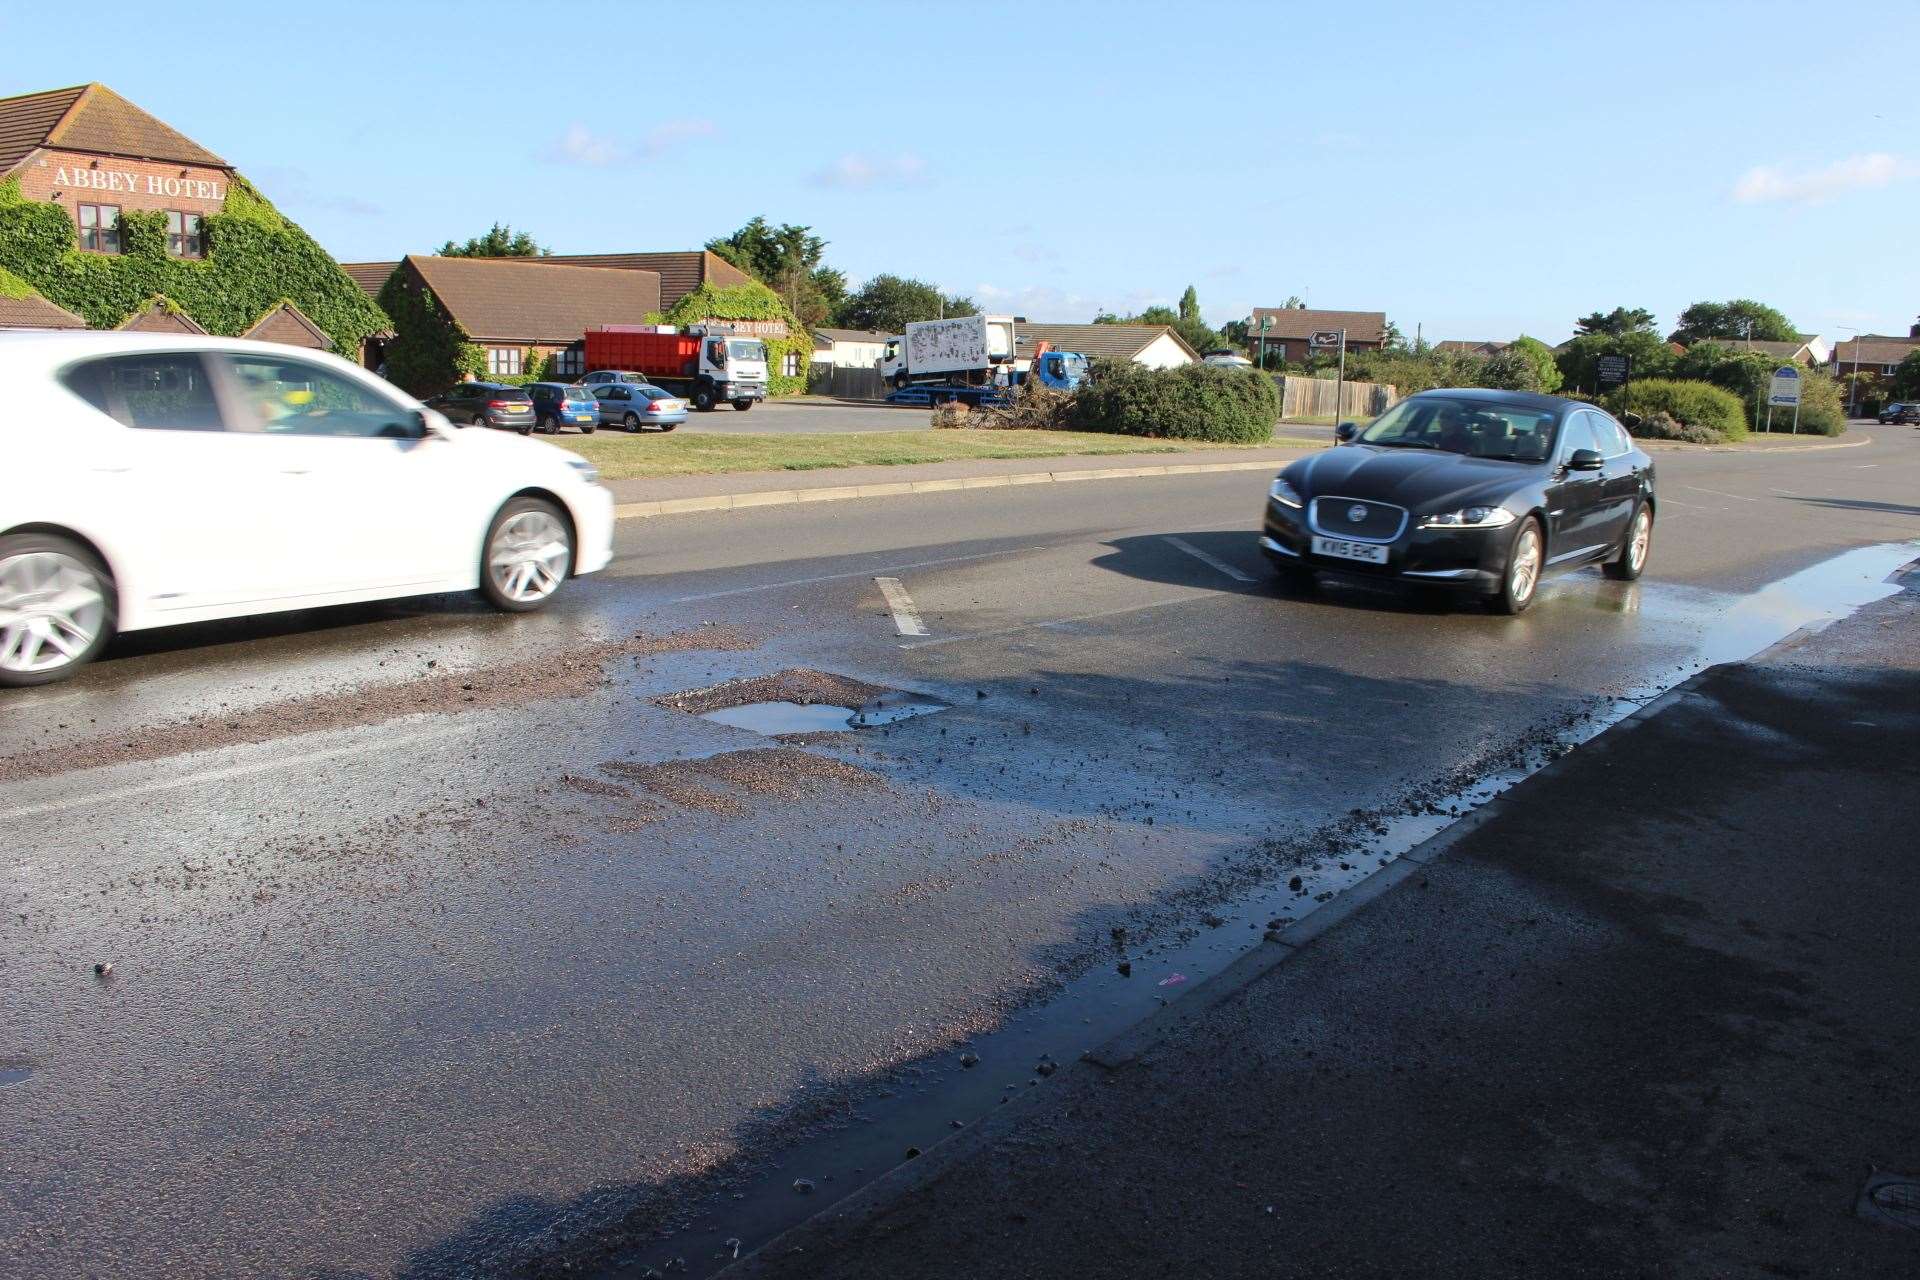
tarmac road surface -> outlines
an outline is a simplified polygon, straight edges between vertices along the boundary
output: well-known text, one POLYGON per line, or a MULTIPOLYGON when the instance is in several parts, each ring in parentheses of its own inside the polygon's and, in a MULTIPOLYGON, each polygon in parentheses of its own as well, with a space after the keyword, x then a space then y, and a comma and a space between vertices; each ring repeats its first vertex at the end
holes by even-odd
POLYGON ((73 683, 0 697, 0 1276, 494 1274, 556 1256, 633 1258, 668 1223, 738 1238, 713 1187, 747 1176, 802 1135, 889 1092, 935 1089, 951 1051, 1110 957, 1116 926, 1141 954, 1191 943, 1215 907, 1302 876, 1295 914, 1372 868, 1330 853, 1389 814, 1420 811, 1553 750, 1559 735, 1717 659, 1741 656, 1830 611, 1914 551, 1884 547, 1920 538, 1920 432, 1885 427, 1864 447, 1805 454, 1658 454, 1662 509, 1648 578, 1625 586, 1588 571, 1561 579, 1519 620, 1346 586, 1295 599, 1272 591, 1252 539, 1268 477, 1252 472, 993 489, 624 522, 609 572, 576 582, 546 614, 502 618, 462 599, 350 608, 129 637, 73 683), (860 700, 894 689, 948 708, 881 727, 782 742, 694 714, 726 696, 654 700, 784 671, 811 672, 759 690, 860 700))

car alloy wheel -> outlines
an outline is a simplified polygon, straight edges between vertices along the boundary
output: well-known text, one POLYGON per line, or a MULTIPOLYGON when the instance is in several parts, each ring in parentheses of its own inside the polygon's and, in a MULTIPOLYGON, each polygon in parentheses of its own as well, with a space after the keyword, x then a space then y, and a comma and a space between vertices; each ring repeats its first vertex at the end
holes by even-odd
POLYGON ((29 547, 8 554, 0 547, 0 684, 37 684, 59 679, 89 658, 104 641, 111 619, 110 587, 95 565, 57 541, 29 547))
POLYGON ((524 499, 509 504, 497 520, 488 542, 485 568, 487 595, 498 606, 515 612, 539 607, 561 586, 570 571, 573 553, 571 533, 557 511, 545 501, 524 499))
POLYGON ((630 433, 638 433, 641 429, 641 421, 635 413, 628 412, 623 419, 623 427, 630 433))
POLYGON ((1653 524, 1653 511, 1643 503, 1638 507, 1617 555, 1602 567, 1608 577, 1622 581, 1632 581, 1639 578, 1649 557, 1653 524))
POLYGON ((1544 539, 1538 519, 1528 517, 1520 523, 1509 546, 1505 572, 1492 603, 1497 612, 1509 615, 1516 615, 1528 609, 1536 593, 1544 563, 1544 539))

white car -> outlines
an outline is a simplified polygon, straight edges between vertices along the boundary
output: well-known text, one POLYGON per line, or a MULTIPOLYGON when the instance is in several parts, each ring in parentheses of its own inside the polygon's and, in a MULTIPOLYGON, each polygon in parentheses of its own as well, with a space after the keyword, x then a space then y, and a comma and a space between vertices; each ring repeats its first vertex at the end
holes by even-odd
POLYGON ((0 333, 0 681, 0 685, 40 684, 63 678, 97 654, 114 632, 246 615, 475 588, 502 610, 525 611, 543 606, 568 576, 602 569, 611 559, 613 500, 590 463, 550 444, 489 432, 460 431, 368 371, 328 354, 239 339, 122 333, 0 333))

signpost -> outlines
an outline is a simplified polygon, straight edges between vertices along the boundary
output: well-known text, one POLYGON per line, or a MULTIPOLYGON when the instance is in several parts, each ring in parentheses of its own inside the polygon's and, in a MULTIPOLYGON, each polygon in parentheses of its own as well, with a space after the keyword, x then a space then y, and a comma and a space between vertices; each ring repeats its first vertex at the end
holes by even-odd
POLYGON ((1345 327, 1335 330, 1314 331, 1310 339, 1310 349, 1323 351, 1337 345, 1339 354, 1338 372, 1335 383, 1335 403, 1333 416, 1337 427, 1341 417, 1341 401, 1343 397, 1346 332, 1345 327))
POLYGON ((1790 406, 1794 409, 1792 433, 1796 434, 1803 384, 1802 374, 1795 366, 1782 366, 1774 371, 1771 379, 1768 397, 1768 409, 1765 429, 1770 432, 1774 406, 1790 406))
POLYGON ((1600 355, 1596 361, 1596 390, 1604 392, 1626 386, 1631 381, 1632 361, 1630 356, 1618 354, 1600 355))
POLYGON ((1266 370, 1265 359, 1265 350, 1267 334, 1272 327, 1274 317, 1269 314, 1261 317, 1259 326, 1260 334, 1260 340, 1259 353, 1260 357, 1259 366, 1262 371, 1266 370))

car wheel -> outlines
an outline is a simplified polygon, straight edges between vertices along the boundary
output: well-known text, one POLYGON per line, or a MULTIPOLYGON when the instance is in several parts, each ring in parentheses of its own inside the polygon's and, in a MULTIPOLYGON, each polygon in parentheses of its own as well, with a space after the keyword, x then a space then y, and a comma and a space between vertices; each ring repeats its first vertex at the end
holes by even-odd
POLYGON ((536 429, 543 434, 559 434, 560 428, 557 420, 549 416, 543 416, 536 422, 536 429))
POLYGON ((58 535, 31 533, 0 537, 0 686, 31 686, 63 680, 96 655, 111 635, 115 621, 115 588, 104 566, 82 545, 58 535))
POLYGON ((896 391, 905 389, 909 384, 910 378, 907 372, 903 371, 897 371, 893 378, 893 385, 896 391))
POLYGON ((749 399, 738 399, 731 402, 734 409, 739 412, 745 412, 750 410, 753 406, 753 401, 749 399))
POLYGON ((1643 571, 1649 554, 1653 529, 1653 510, 1643 502, 1636 510, 1618 555, 1602 567, 1606 575, 1614 580, 1631 581, 1638 579, 1643 571))
POLYGON ((584 435, 591 435, 596 431, 597 423, 586 423, 579 426, 580 433, 584 435))
POLYGON ((523 496, 507 502, 495 517, 485 538, 479 588, 488 602, 505 611, 523 612, 541 608, 571 573, 574 555, 572 530, 561 512, 551 501, 523 496))
POLYGON ((1501 585, 1492 602, 1495 612, 1507 615, 1517 615, 1529 607, 1536 595, 1545 560, 1545 545, 1540 524, 1536 518, 1530 516, 1520 522, 1510 543, 1501 585))
POLYGON ((637 415, 632 413, 627 413, 623 419, 623 428, 630 433, 638 433, 641 429, 641 421, 637 415))
POLYGON ((660 429, 663 433, 668 432, 673 432, 678 424, 674 423, 667 423, 661 425, 660 429))
POLYGON ((535 424, 531 423, 516 428, 516 432, 524 437, 532 434, 535 424))
POLYGON ((711 389, 697 389, 692 398, 693 405, 699 412, 711 412, 715 407, 715 398, 711 389))

